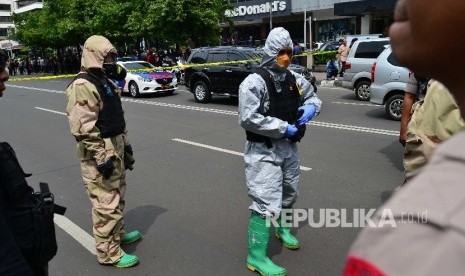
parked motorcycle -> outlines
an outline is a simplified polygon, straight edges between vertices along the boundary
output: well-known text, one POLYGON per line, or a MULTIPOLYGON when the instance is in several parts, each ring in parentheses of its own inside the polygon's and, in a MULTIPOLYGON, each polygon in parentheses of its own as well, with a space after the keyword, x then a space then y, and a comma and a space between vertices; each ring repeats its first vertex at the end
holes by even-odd
POLYGON ((177 58, 176 62, 176 66, 178 67, 172 69, 171 72, 172 73, 177 77, 177 80, 178 84, 184 85, 185 83, 185 73, 183 67, 185 63, 181 58, 177 58))
POLYGON ((316 78, 313 73, 312 69, 299 65, 294 64, 290 64, 290 65, 288 68, 288 69, 297 73, 304 77, 306 80, 310 82, 313 87, 315 94, 317 91, 316 78))

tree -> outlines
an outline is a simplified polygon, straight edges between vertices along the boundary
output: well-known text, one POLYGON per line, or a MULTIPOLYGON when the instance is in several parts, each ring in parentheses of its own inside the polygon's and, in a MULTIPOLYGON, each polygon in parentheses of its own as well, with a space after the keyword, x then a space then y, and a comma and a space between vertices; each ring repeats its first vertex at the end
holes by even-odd
POLYGON ((145 38, 150 41, 171 44, 175 43, 185 45, 187 41, 192 41, 199 45, 218 44, 220 32, 219 22, 228 7, 224 0, 136 0, 132 1, 120 0, 49 0, 44 2, 44 6, 42 10, 12 15, 17 28, 15 38, 27 45, 35 47, 51 47, 55 48, 82 44, 89 35, 98 34, 103 35, 110 39, 115 45, 121 46, 127 42, 131 44, 145 38))

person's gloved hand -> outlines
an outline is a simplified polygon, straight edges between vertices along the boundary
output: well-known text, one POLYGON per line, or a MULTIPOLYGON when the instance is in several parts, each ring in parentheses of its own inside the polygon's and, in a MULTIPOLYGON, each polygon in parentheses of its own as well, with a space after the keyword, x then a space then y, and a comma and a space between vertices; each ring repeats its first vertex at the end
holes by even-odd
POLYGON ((290 141, 295 143, 296 142, 300 142, 301 140, 305 135, 306 129, 306 125, 305 124, 297 126, 298 131, 295 135, 288 139, 290 140, 290 141))
POLYGON ((135 162, 135 160, 133 156, 133 152, 132 147, 130 144, 126 144, 125 146, 124 144, 124 164, 126 169, 133 170, 133 165, 135 162))
POLYGON ((131 144, 125 144, 124 147, 124 152, 129 154, 132 155, 133 155, 133 150, 131 144))
POLYGON ((298 125, 302 125, 307 123, 309 121, 315 116, 316 112, 316 106, 312 104, 308 104, 310 105, 305 105, 298 108, 299 112, 301 112, 303 111, 302 115, 298 118, 297 123, 298 125))
POLYGON ((108 159, 105 163, 102 164, 97 166, 97 168, 98 172, 102 174, 105 179, 108 179, 112 174, 115 168, 112 159, 108 159))
POLYGON ((287 127, 286 132, 285 130, 284 137, 286 138, 290 138, 296 135, 298 131, 298 128, 294 125, 289 124, 287 127))

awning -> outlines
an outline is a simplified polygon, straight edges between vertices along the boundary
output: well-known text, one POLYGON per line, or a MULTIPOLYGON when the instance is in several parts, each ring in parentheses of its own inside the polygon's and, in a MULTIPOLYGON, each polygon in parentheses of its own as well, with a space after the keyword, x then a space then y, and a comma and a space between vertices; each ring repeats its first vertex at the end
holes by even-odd
POLYGON ((359 1, 339 3, 334 3, 334 15, 339 16, 357 16, 375 12, 393 12, 396 4, 397 0, 365 0, 363 1, 359 1))
POLYGON ((2 49, 11 50, 22 49, 23 46, 16 41, 12 40, 1 40, 0 43, 0 49, 2 49))

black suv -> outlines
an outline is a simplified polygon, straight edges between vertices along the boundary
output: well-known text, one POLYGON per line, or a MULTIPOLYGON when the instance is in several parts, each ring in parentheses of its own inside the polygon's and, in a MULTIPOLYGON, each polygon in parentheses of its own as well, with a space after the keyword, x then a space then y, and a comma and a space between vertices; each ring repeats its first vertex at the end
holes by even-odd
MULTIPOLYGON (((195 100, 200 103, 207 103, 211 100, 212 94, 237 97, 240 84, 259 64, 264 54, 263 49, 248 47, 222 46, 216 47, 207 47, 199 48, 193 51, 188 59, 187 63, 195 66, 185 68, 185 80, 187 89, 194 94, 195 100), (234 63, 234 61, 243 61, 246 60, 256 60, 254 61, 242 62, 234 63), (211 63, 220 63, 216 64, 208 65, 211 63), (204 67, 200 64, 206 64, 204 67)), ((291 64, 288 69, 293 71, 302 75, 311 82, 316 93, 315 79, 310 69, 302 66, 291 64)))

